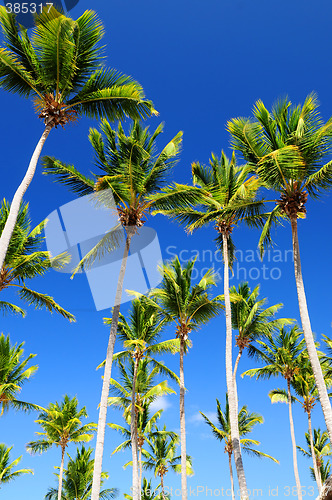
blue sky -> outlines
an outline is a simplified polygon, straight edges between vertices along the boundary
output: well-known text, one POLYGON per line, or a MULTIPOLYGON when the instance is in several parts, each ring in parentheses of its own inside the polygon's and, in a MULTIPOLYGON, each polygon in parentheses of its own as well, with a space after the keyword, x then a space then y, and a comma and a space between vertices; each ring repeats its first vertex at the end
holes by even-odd
MULTIPOLYGON (((177 1, 157 2, 150 0, 113 2, 81 0, 72 12, 73 18, 92 8, 97 11, 106 28, 107 64, 136 78, 161 114, 148 122, 152 129, 164 120, 165 131, 159 142, 161 147, 181 129, 184 133, 183 153, 172 178, 181 182, 189 181, 191 161, 207 162, 212 151, 218 154, 222 148, 230 155, 229 138, 224 126, 231 117, 249 115, 256 99, 261 98, 269 108, 276 98, 287 94, 294 103, 302 102, 307 94, 313 90, 318 93, 324 120, 332 116, 330 23, 332 11, 331 2, 287 1, 241 0, 177 1)), ((61 304, 77 316, 77 324, 70 324, 58 316, 30 309, 26 319, 5 317, 1 329, 16 342, 25 341, 26 353, 36 353, 39 370, 22 392, 22 398, 46 406, 50 401, 60 400, 64 394, 77 395, 81 405, 87 405, 90 421, 96 421, 101 388, 101 374, 94 369, 104 359, 109 331, 101 321, 110 311, 96 312, 85 275, 71 280, 68 275, 53 272, 33 283, 35 288, 53 295, 61 304)), ((199 410, 211 415, 215 410, 215 398, 224 401, 225 391, 224 345, 225 337, 224 317, 220 316, 203 329, 193 334, 193 346, 185 361, 187 393, 186 406, 188 434, 188 453, 193 456, 194 476, 188 480, 188 487, 229 488, 228 463, 222 446, 210 436, 208 427, 198 418, 199 410)), ((251 436, 261 441, 261 450, 279 459, 280 465, 248 457, 244 458, 249 489, 261 488, 263 498, 269 497, 269 488, 279 488, 278 496, 283 498, 294 484, 287 407, 281 404, 272 406, 267 395, 270 389, 282 386, 282 379, 262 383, 245 378, 238 383, 240 403, 263 415, 266 422, 251 436)), ((331 334, 330 295, 331 272, 330 267, 331 234, 329 217, 332 204, 331 197, 327 195, 319 202, 308 202, 308 218, 298 224, 304 276, 313 329, 318 336, 331 334)), ((299 319, 290 251, 291 247, 290 227, 277 229, 275 252, 261 264, 256 253, 254 262, 249 262, 257 247, 258 234, 242 228, 234 233, 235 245, 244 252, 239 254, 233 284, 247 276, 252 287, 260 283, 262 295, 269 298, 269 304, 284 302, 283 316, 299 319)), ((10 199, 24 173, 43 126, 34 113, 32 103, 0 91, 3 118, 0 124, 2 181, 1 196, 10 199)), ((60 450, 54 449, 41 456, 30 457, 24 450, 25 443, 34 438, 36 416, 10 413, 1 418, 2 441, 14 446, 13 457, 23 454, 22 466, 34 468, 34 476, 21 478, 1 490, 0 497, 9 500, 23 497, 27 500, 42 499, 50 486, 55 486, 54 467, 60 462, 60 450)), ((197 253, 197 269, 214 266, 218 270, 222 264, 214 254, 213 229, 207 229, 189 237, 177 225, 159 216, 150 219, 148 225, 157 231, 164 259, 181 252, 182 261, 197 253)), ((52 131, 43 152, 75 165, 86 174, 93 170, 91 149, 87 139, 88 129, 98 124, 83 118, 78 124, 52 131)), ((42 175, 40 166, 25 198, 30 204, 32 222, 36 224, 62 205, 74 199, 71 194, 42 175)), ((132 471, 121 469, 129 454, 109 455, 121 440, 114 431, 107 430, 103 468, 111 474, 107 485, 129 492, 132 471)), ((178 396, 169 396, 165 402, 163 421, 172 429, 179 429, 178 396)), ((303 446, 307 422, 302 407, 294 405, 296 439, 303 446)), ((301 481, 310 497, 313 484, 309 474, 309 460, 298 456, 301 481)), ((313 416, 314 427, 324 427, 321 411, 317 404, 313 416)), ((180 478, 170 473, 165 483, 174 488, 180 488, 180 478)), ((121 413, 109 410, 108 421, 121 422, 121 413)), ((240 373, 254 364, 244 356, 239 369, 240 373)), ((172 357, 166 360, 174 370, 178 370, 178 358, 172 357)), ((174 335, 170 327, 165 333, 165 339, 174 335)), ((222 293, 221 280, 216 293, 222 293)), ((74 454, 75 448, 70 446, 69 453, 74 454)))

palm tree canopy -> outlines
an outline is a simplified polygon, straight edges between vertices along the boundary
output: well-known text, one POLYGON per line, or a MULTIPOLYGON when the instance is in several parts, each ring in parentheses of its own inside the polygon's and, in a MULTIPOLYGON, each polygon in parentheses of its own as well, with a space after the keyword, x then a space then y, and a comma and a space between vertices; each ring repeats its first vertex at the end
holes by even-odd
POLYGON ((192 166, 193 185, 175 184, 163 189, 161 196, 152 196, 155 206, 154 213, 161 213, 170 217, 185 225, 186 230, 190 232, 214 222, 218 235, 216 239, 218 247, 222 249, 222 234, 226 233, 229 248, 230 262, 234 260, 234 245, 231 235, 233 228, 243 221, 251 227, 260 227, 264 225, 265 217, 263 213, 264 203, 256 198, 260 183, 256 176, 250 175, 250 169, 245 166, 237 166, 234 153, 229 160, 223 151, 220 158, 212 154, 209 167, 196 162, 192 166))
MULTIPOLYGON (((332 455, 332 451, 331 444, 329 441, 329 437, 327 431, 323 431, 319 428, 317 429, 313 429, 313 439, 315 455, 319 459, 324 456, 328 456, 332 455)), ((305 437, 307 448, 307 450, 303 449, 302 447, 298 446, 297 447, 305 457, 306 456, 312 458, 310 442, 310 437, 308 432, 306 432, 305 437)))
MULTIPOLYGON (((161 491, 160 492, 161 484, 159 484, 155 487, 152 486, 152 484, 151 480, 148 481, 144 476, 143 481, 143 483, 141 493, 141 500, 163 500, 163 495, 161 491)), ((127 494, 124 494, 125 499, 128 500, 132 500, 132 496, 127 494)), ((167 500, 171 498, 169 494, 164 495, 167 500)))
POLYGON ((78 401, 76 397, 71 398, 66 394, 62 402, 50 403, 48 407, 41 413, 36 421, 42 428, 44 432, 37 432, 37 435, 42 436, 40 440, 29 442, 26 449, 31 453, 41 453, 47 450, 53 445, 59 446, 64 450, 70 442, 79 443, 88 442, 93 438, 93 434, 97 427, 96 423, 89 423, 82 426, 81 419, 88 416, 85 406, 78 410, 78 401))
MULTIPOLYGON (((72 458, 68 455, 69 459, 67 467, 64 471, 63 489, 61 498, 64 500, 90 500, 91 496, 94 460, 91 456, 93 452, 92 448, 86 448, 83 446, 77 450, 76 456, 72 458)), ((115 488, 108 488, 110 489, 105 489, 100 492, 100 499, 105 500, 109 500, 116 497, 119 491, 115 488)), ((45 496, 45 500, 56 500, 58 496, 58 490, 54 488, 50 488, 45 496)), ((103 471, 101 485, 104 480, 109 478, 109 475, 103 471)))
MULTIPOLYGON (((90 130, 89 140, 94 150, 96 171, 92 177, 87 177, 77 170, 74 166, 66 164, 52 157, 43 157, 44 174, 54 176, 55 180, 65 185, 78 196, 96 193, 98 202, 109 208, 113 208, 113 200, 115 201, 120 222, 125 227, 132 226, 137 228, 143 225, 146 220, 146 216, 155 205, 148 197, 153 194, 157 195, 165 183, 171 168, 176 164, 181 147, 182 139, 181 131, 157 154, 156 140, 163 131, 163 124, 159 125, 154 132, 150 133, 148 127, 144 128, 138 121, 133 124, 127 136, 120 123, 117 130, 113 129, 107 120, 103 120, 100 127, 101 132, 95 129, 90 130)), ((118 244, 118 240, 114 240, 114 227, 111 232, 106 234, 103 240, 83 258, 81 265, 90 266, 95 259, 105 251, 105 244, 111 249, 118 244)))
MULTIPOLYGON (((32 230, 28 204, 22 204, 18 216, 14 230, 8 249, 3 267, 0 273, 0 292, 10 288, 18 291, 20 299, 38 309, 45 308, 52 312, 54 311, 71 321, 75 321, 75 317, 55 302, 53 298, 43 293, 27 288, 26 281, 45 274, 50 269, 60 269, 69 262, 70 256, 66 254, 61 254, 55 258, 51 258, 50 253, 41 249, 44 241, 42 234, 44 228, 47 221, 45 219, 32 230)), ((10 205, 6 200, 2 200, 0 211, 0 235, 1 235, 7 221, 10 209, 10 205)), ((16 305, 5 301, 0 301, 0 310, 4 313, 10 312, 16 314, 20 314, 24 317, 26 312, 16 305)))
POLYGON ((38 369, 38 365, 28 366, 30 361, 37 355, 31 353, 27 358, 23 359, 24 351, 23 347, 25 343, 11 345, 9 334, 6 338, 3 333, 0 336, 0 397, 1 415, 11 407, 18 410, 28 411, 34 409, 40 409, 40 406, 34 404, 21 401, 17 399, 22 387, 38 369))
POLYGON ((291 382, 295 375, 299 373, 302 359, 301 353, 305 350, 305 342, 302 333, 296 324, 288 332, 286 328, 282 327, 277 334, 271 335, 265 341, 257 340, 258 347, 252 346, 252 352, 255 357, 264 363, 264 366, 247 370, 241 376, 247 375, 251 377, 262 378, 269 378, 273 376, 281 375, 287 380, 291 382))
MULTIPOLYGON (((150 370, 150 361, 146 358, 139 362, 138 366, 136 384, 136 399, 137 411, 143 411, 144 405, 151 403, 161 396, 174 393, 176 392, 169 387, 167 381, 163 381, 156 384, 156 376, 164 372, 159 366, 154 366, 150 370)), ((111 378, 111 386, 110 393, 115 395, 108 398, 108 405, 124 410, 124 417, 128 424, 131 420, 130 417, 131 411, 133 379, 134 371, 134 361, 129 357, 127 367, 120 361, 118 362, 120 382, 111 378)), ((172 378, 176 378, 174 373, 172 378)))
POLYGON ((280 303, 267 307, 265 307, 267 300, 266 298, 259 299, 260 285, 251 290, 247 281, 239 284, 237 288, 234 286, 230 288, 232 320, 233 329, 238 330, 238 336, 236 340, 237 345, 241 350, 250 345, 251 342, 259 338, 272 334, 274 330, 286 325, 293 323, 293 320, 286 318, 275 319, 275 316, 284 304, 280 303))
MULTIPOLYGON (((278 460, 252 447, 259 445, 259 441, 244 437, 252 432, 255 426, 264 422, 263 417, 257 413, 249 412, 249 411, 246 405, 242 407, 238 413, 238 421, 240 441, 243 451, 258 457, 264 457, 269 458, 278 463, 278 460)), ((230 419, 230 415, 228 398, 228 394, 226 394, 226 403, 225 410, 222 411, 220 403, 218 399, 216 399, 217 405, 217 419, 218 425, 215 425, 204 413, 200 412, 205 421, 211 429, 214 436, 220 441, 224 441, 225 445, 225 453, 233 453, 232 445, 230 419)))
POLYGON ((210 293, 211 289, 216 283, 216 276, 212 269, 208 270, 201 279, 199 283, 193 284, 192 274, 195 262, 195 260, 190 260, 182 266, 177 256, 172 262, 162 265, 160 269, 163 279, 161 285, 152 291, 150 295, 153 304, 157 307, 165 321, 170 322, 174 322, 177 326, 177 336, 183 336, 184 341, 188 341, 190 332, 200 327, 218 314, 222 308, 221 302, 218 297, 212 298, 210 293))
POLYGON ((290 218, 304 217, 306 212, 305 204, 308 194, 314 198, 319 196, 321 192, 332 187, 332 161, 324 162, 332 150, 332 119, 324 123, 319 111, 319 107, 316 94, 310 93, 302 105, 293 106, 288 97, 281 99, 274 104, 270 113, 262 101, 258 100, 255 105, 253 111, 254 118, 236 118, 228 121, 228 129, 232 137, 232 146, 242 154, 249 167, 256 173, 266 187, 271 189, 280 195, 263 231, 260 242, 261 248, 270 242, 270 221, 279 214, 290 218))
POLYGON ((145 100, 142 87, 130 77, 126 76, 103 66, 103 50, 99 44, 104 34, 104 30, 101 23, 93 11, 87 10, 76 20, 67 17, 53 8, 44 8, 42 12, 35 17, 35 26, 30 34, 22 27, 17 25, 15 15, 8 13, 4 5, 0 10, 0 22, 3 34, 4 45, 0 49, 0 85, 4 90, 18 94, 26 98, 32 97, 39 112, 39 117, 44 119, 46 124, 52 126, 64 125, 79 115, 83 115, 93 118, 107 118, 111 120, 123 119, 127 117, 134 119, 144 118, 156 113, 151 102, 145 100))
POLYGON ((21 456, 11 462, 10 453, 13 447, 8 447, 4 444, 0 442, 0 489, 2 484, 9 482, 20 476, 20 475, 28 473, 33 474, 33 472, 31 469, 27 469, 13 470, 18 464, 21 460, 21 456))
MULTIPOLYGON (((161 430, 156 426, 154 432, 151 436, 151 439, 147 450, 142 450, 142 454, 144 455, 145 459, 142 463, 144 469, 153 471, 156 477, 165 475, 168 471, 170 469, 177 473, 181 473, 181 457, 176 455, 176 452, 179 441, 178 433, 167 431, 165 425, 161 430)), ((192 461, 191 457, 187 455, 186 465, 187 475, 193 475, 194 473, 192 466, 192 461)))
MULTIPOLYGON (((123 342, 124 350, 113 355, 113 360, 121 360, 130 357, 139 360, 147 357, 152 365, 160 368, 160 372, 179 382, 178 377, 162 363, 155 359, 156 356, 168 353, 174 354, 178 352, 180 348, 178 339, 172 339, 159 342, 163 328, 165 324, 165 320, 162 316, 159 309, 153 302, 148 300, 144 295, 137 299, 133 299, 128 320, 120 313, 119 318, 117 338, 123 342)), ((104 323, 110 325, 112 320, 111 318, 104 318, 104 323)))

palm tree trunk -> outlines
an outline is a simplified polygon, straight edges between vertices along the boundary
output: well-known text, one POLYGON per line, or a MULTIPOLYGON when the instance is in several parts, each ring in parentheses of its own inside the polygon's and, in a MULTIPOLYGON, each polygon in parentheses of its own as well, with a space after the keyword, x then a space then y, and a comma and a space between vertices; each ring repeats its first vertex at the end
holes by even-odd
POLYGON ((115 305, 113 309, 109 340, 107 350, 103 381, 98 423, 96 444, 91 500, 99 500, 102 466, 104 442, 108 401, 113 356, 119 317, 121 299, 122 295, 124 279, 131 238, 133 234, 132 230, 127 230, 127 235, 125 247, 118 280, 115 301, 115 305))
POLYGON ((318 469, 317 462, 316 454, 315 454, 313 438, 312 428, 311 415, 311 411, 309 411, 308 413, 307 411, 308 419, 308 428, 310 443, 310 447, 313 461, 313 465, 314 473, 319 493, 320 494, 321 493, 322 485, 321 479, 320 472, 318 469))
POLYGON ((33 178, 40 155, 44 144, 52 128, 51 126, 46 126, 31 158, 28 168, 22 181, 15 193, 15 194, 11 203, 10 211, 4 228, 0 238, 0 270, 2 269, 5 259, 7 251, 15 226, 20 207, 23 197, 33 178))
POLYGON ((164 479, 162 474, 160 477, 160 478, 162 493, 163 500, 166 500, 164 488, 164 479))
POLYGON ((133 475, 132 477, 133 485, 133 500, 139 500, 139 487, 138 483, 139 479, 138 472, 138 463, 137 440, 137 415, 135 410, 136 390, 136 385, 138 365, 139 361, 137 357, 135 358, 133 380, 131 408, 131 441, 132 455, 133 467, 132 471, 133 475))
POLYGON ((293 218, 291 221, 295 276, 297 291, 301 322, 308 353, 315 379, 321 405, 325 420, 325 422, 331 444, 332 444, 332 411, 324 378, 316 349, 311 327, 304 286, 301 267, 300 252, 299 247, 297 227, 297 219, 293 218))
POLYGON ((181 452, 181 482, 182 500, 187 500, 187 480, 186 463, 187 459, 186 448, 186 437, 185 414, 185 395, 184 372, 183 362, 184 360, 184 340, 181 335, 180 344, 180 430, 181 452))
POLYGON ((234 383, 234 387, 236 402, 236 409, 238 414, 238 398, 237 383, 236 379, 237 371, 240 359, 241 359, 242 353, 244 351, 240 350, 239 350, 234 367, 233 375, 234 383))
POLYGON ((228 246, 228 237, 223 233, 223 246, 224 268, 224 290, 225 304, 226 326, 226 377, 228 397, 229 402, 230 422, 231 433, 235 464, 239 484, 241 500, 249 500, 245 474, 243 466, 240 444, 239 430, 238 425, 237 398, 235 391, 232 361, 232 331, 231 308, 229 289, 229 269, 228 246))
POLYGON ((231 484, 232 500, 235 500, 234 480, 233 476, 232 465, 232 453, 228 453, 229 461, 230 476, 231 484))
POLYGON ((139 489, 140 487, 139 497, 141 498, 142 480, 142 446, 140 446, 139 449, 139 489))
POLYGON ((61 449, 62 455, 61 459, 61 463, 59 475, 58 495, 58 500, 61 500, 62 494, 62 487, 63 477, 64 463, 65 451, 65 447, 62 446, 61 449))
POLYGON ((292 413, 292 404, 291 395, 290 382, 287 378, 287 389, 288 399, 289 415, 290 429, 292 445, 293 456, 293 460, 294 474, 296 483, 298 500, 302 500, 302 495, 301 486, 298 469, 297 458, 297 452, 295 436, 294 425, 292 413))

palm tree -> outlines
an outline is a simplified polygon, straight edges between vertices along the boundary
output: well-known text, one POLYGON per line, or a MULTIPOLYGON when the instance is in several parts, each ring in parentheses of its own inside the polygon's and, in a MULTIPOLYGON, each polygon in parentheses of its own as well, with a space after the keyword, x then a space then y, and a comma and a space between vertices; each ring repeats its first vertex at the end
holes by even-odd
MULTIPOLYGON (((319 470, 321 466, 316 462, 314 447, 314 438, 312 428, 312 421, 311 414, 318 398, 318 393, 311 365, 308 356, 307 351, 303 351, 298 357, 298 369, 291 382, 291 385, 294 389, 296 393, 302 400, 301 402, 297 397, 292 396, 292 401, 296 401, 302 404, 302 406, 308 418, 308 433, 312 458, 313 460, 313 468, 319 492, 321 492, 322 486, 319 470)), ((271 400, 273 402, 288 402, 288 397, 287 392, 281 389, 278 389, 270 392, 271 400)), ((325 383, 330 387, 332 383, 331 378, 326 375, 327 371, 323 353, 318 352, 321 362, 324 367, 324 373, 325 383)))
MULTIPOLYGON (((141 406, 137 416, 137 439, 138 453, 139 475, 138 485, 142 485, 142 451, 145 443, 149 438, 152 432, 154 426, 164 410, 161 409, 156 412, 150 417, 149 408, 151 403, 145 401, 141 406)), ((125 427, 117 424, 109 423, 108 426, 113 429, 121 433, 125 440, 119 445, 115 449, 112 454, 132 447, 131 430, 130 424, 125 427)), ((144 490, 144 483, 142 488, 144 490)))
POLYGON ((181 477, 181 483, 182 499, 187 500, 186 445, 185 402, 184 361, 184 355, 190 345, 189 335, 192 331, 197 329, 219 313, 221 306, 219 299, 210 297, 210 289, 216 284, 215 275, 212 269, 208 270, 197 285, 192 283, 192 273, 195 262, 194 260, 189 261, 182 267, 177 256, 171 263, 162 265, 160 270, 162 274, 163 280, 159 288, 154 289, 151 293, 152 302, 159 311, 165 321, 172 322, 176 328, 176 338, 180 340, 180 425, 181 447, 181 462, 182 466, 181 477))
MULTIPOLYGON (((101 127, 104 136, 95 129, 91 130, 89 138, 95 152, 95 162, 99 172, 92 178, 88 178, 76 170, 73 166, 62 163, 50 157, 44 158, 45 173, 54 175, 56 179, 80 196, 97 192, 100 196, 106 191, 106 202, 110 190, 117 206, 120 224, 126 232, 125 247, 117 285, 105 365, 99 415, 96 448, 92 500, 98 500, 99 480, 102 468, 102 463, 107 410, 112 364, 126 265, 132 237, 145 222, 145 216, 154 208, 154 203, 147 199, 149 195, 158 193, 163 185, 170 170, 176 162, 181 147, 182 133, 178 133, 164 148, 158 156, 156 152, 156 140, 163 130, 163 125, 159 125, 151 135, 148 128, 143 128, 137 121, 132 127, 127 137, 120 124, 117 132, 113 130, 107 121, 103 120, 101 127)), ((81 267, 88 266, 100 255, 113 244, 114 231, 110 231, 85 257, 80 264, 81 267)))
MULTIPOLYGON (((141 485, 139 481, 138 462, 138 438, 137 427, 138 413, 135 406, 136 394, 136 383, 138 368, 140 360, 147 358, 150 362, 152 366, 159 368, 161 372, 174 378, 173 373, 163 364, 154 359, 154 356, 166 353, 175 353, 179 351, 179 343, 178 339, 172 339, 158 343, 164 323, 158 310, 143 296, 133 301, 131 310, 129 324, 124 316, 120 314, 118 326, 118 337, 123 343, 124 350, 114 355, 113 359, 122 359, 130 357, 132 358, 134 365, 131 406, 131 446, 133 458, 133 499, 137 500, 141 485)), ((105 317, 104 322, 111 325, 111 319, 105 317)), ((178 378, 175 379, 179 382, 178 378)))
POLYGON ((310 432, 305 433, 305 437, 307 446, 307 450, 303 449, 302 447, 298 446, 297 447, 301 452, 304 456, 312 458, 316 467, 309 469, 313 472, 313 476, 317 483, 318 488, 320 494, 323 484, 327 478, 329 474, 328 473, 326 477, 326 472, 329 472, 330 466, 329 461, 324 465, 323 457, 332 455, 331 445, 329 441, 329 437, 327 431, 322 432, 320 428, 313 430, 313 447, 312 444, 312 438, 309 433, 310 432), (316 470, 318 467, 318 477, 316 470))
POLYGON ((83 13, 76 21, 63 15, 54 8, 45 8, 40 15, 35 17, 35 27, 30 37, 27 30, 17 24, 15 15, 8 13, 6 7, 2 6, 0 10, 0 22, 3 34, 4 44, 0 51, 0 86, 5 90, 33 100, 40 117, 46 126, 31 158, 29 166, 24 177, 13 198, 9 217, 0 239, 0 270, 2 267, 24 194, 33 178, 43 146, 51 130, 59 125, 63 126, 83 115, 98 119, 106 117, 112 121, 129 117, 135 119, 144 118, 156 113, 151 103, 145 100, 142 87, 131 78, 103 66, 103 49, 98 45, 104 34, 103 26, 93 11, 89 10, 83 13))
MULTIPOLYGON (((0 292, 11 289, 18 291, 20 299, 37 308, 46 308, 51 312, 55 311, 71 321, 75 321, 75 317, 55 302, 53 298, 45 294, 31 289, 26 286, 26 281, 42 275, 51 268, 55 269, 59 269, 69 262, 69 256, 63 253, 52 259, 49 253, 40 249, 45 238, 41 234, 46 224, 46 220, 41 222, 38 226, 31 230, 31 225, 28 208, 28 204, 22 203, 19 212, 3 266, 0 273, 0 292)), ((10 206, 6 200, 2 200, 0 211, 0 234, 2 233, 9 215, 10 210, 10 206)), ((16 305, 5 301, 0 301, 0 309, 3 313, 10 312, 25 316, 25 311, 16 305)))
POLYGON ((306 213, 306 202, 309 195, 314 198, 318 198, 321 192, 332 187, 332 161, 322 164, 332 148, 332 119, 324 123, 318 110, 317 96, 310 93, 302 106, 293 106, 286 96, 274 105, 270 113, 261 100, 257 101, 254 108, 254 120, 239 118, 231 120, 227 125, 232 137, 232 144, 235 149, 241 152, 251 169, 255 171, 266 187, 279 195, 263 230, 260 242, 261 248, 270 241, 270 222, 280 214, 291 222, 295 277, 302 327, 318 390, 327 429, 332 443, 332 411, 312 332, 302 274, 297 225, 298 218, 304 218, 306 213))
MULTIPOLYGON (((136 360, 128 357, 129 366, 127 370, 123 363, 118 360, 121 383, 115 380, 111 380, 111 392, 116 395, 108 398, 109 404, 123 410, 123 415, 126 422, 130 425, 130 445, 132 449, 133 459, 131 463, 135 469, 135 475, 133 472, 133 497, 138 499, 141 488, 139 483, 138 468, 141 464, 141 458, 138 464, 138 436, 137 432, 139 420, 139 413, 143 414, 147 407, 159 397, 167 394, 176 393, 168 385, 166 380, 155 385, 155 379, 158 374, 166 374, 173 379, 177 379, 176 375, 162 364, 158 363, 150 370, 149 365, 154 364, 149 358, 145 357, 139 360, 136 365, 136 360), (133 415, 132 406, 134 403, 134 440, 132 421, 133 415), (132 397, 134 385, 135 387, 135 398, 133 403, 132 397)), ((110 427, 122 431, 125 435, 129 431, 125 432, 120 427, 110 423, 110 427)), ((129 444, 125 443, 119 446, 115 451, 127 447, 129 444)), ((140 445, 140 453, 143 445, 144 441, 140 445)))
MULTIPOLYGON (((163 500, 162 493, 160 492, 159 494, 159 490, 161 486, 160 482, 155 488, 151 485, 151 480, 149 481, 148 482, 146 478, 143 478, 143 484, 141 492, 141 500, 163 500)), ((128 500, 132 500, 133 496, 126 494, 124 494, 125 499, 128 500)), ((170 500, 170 495, 165 495, 166 500, 170 500)))
POLYGON ((0 442, 0 489, 3 484, 9 482, 13 480, 23 474, 27 474, 28 473, 33 474, 33 470, 29 469, 13 470, 18 464, 21 460, 22 456, 18 457, 18 458, 11 462, 10 457, 10 453, 13 447, 8 447, 4 444, 0 442))
POLYGON ((36 421, 44 431, 36 434, 43 437, 36 441, 32 441, 27 444, 27 450, 31 453, 42 453, 55 445, 61 449, 61 463, 59 477, 58 500, 61 500, 65 452, 67 447, 70 442, 81 443, 90 441, 96 428, 96 424, 90 423, 82 425, 81 421, 82 417, 87 417, 87 412, 85 406, 78 410, 78 401, 76 397, 70 398, 67 394, 61 403, 56 402, 51 404, 41 413, 36 421))
MULTIPOLYGON (((143 462, 143 468, 154 472, 155 477, 160 476, 162 499, 166 500, 167 497, 165 493, 164 479, 169 469, 170 469, 178 473, 182 473, 182 457, 176 455, 176 451, 179 440, 178 434, 167 430, 165 425, 162 430, 156 427, 149 443, 148 450, 142 450, 145 458, 143 462)), ((186 468, 186 475, 193 475, 192 462, 191 457, 187 455, 185 464, 186 468)))
MULTIPOLYGON (((91 457, 93 449, 82 446, 81 449, 77 449, 77 452, 75 458, 71 458, 68 454, 69 458, 66 470, 64 470, 63 490, 61 500, 91 500, 91 495, 94 461, 91 457)), ((109 500, 116 497, 119 491, 115 488, 108 488, 110 489, 105 489, 100 492, 100 500, 109 500)), ((50 488, 45 496, 45 500, 57 500, 58 496, 58 489, 50 488)), ((109 474, 103 471, 101 485, 105 479, 109 478, 109 474)))
MULTIPOLYGON (((218 426, 213 423, 204 413, 200 412, 206 422, 210 427, 214 436, 220 441, 225 443, 225 451, 228 455, 231 483, 232 499, 235 500, 235 495, 233 474, 232 467, 232 458, 233 450, 230 423, 230 413, 228 397, 226 392, 226 401, 225 412, 222 411, 219 400, 216 398, 217 406, 217 414, 218 426)), ((238 423, 240 436, 246 436, 251 433, 256 424, 263 423, 263 417, 257 413, 250 413, 246 406, 243 406, 238 413, 238 423)), ((243 449, 247 453, 259 457, 264 457, 269 458, 278 463, 279 463, 276 459, 252 447, 260 444, 259 441, 243 437, 239 439, 243 449)))
POLYGON ((259 294, 260 286, 255 287, 252 292, 247 281, 236 286, 230 287, 232 325, 233 329, 238 331, 238 335, 235 340, 239 351, 234 366, 234 383, 236 388, 236 378, 238 366, 244 350, 247 348, 250 356, 251 351, 250 346, 255 340, 269 335, 276 329, 293 322, 293 320, 285 318, 275 319, 275 315, 284 304, 281 303, 265 308, 267 298, 259 299, 259 294))
POLYGON ((163 190, 163 195, 157 200, 155 213, 163 213, 185 225, 188 232, 213 223, 217 233, 216 244, 223 251, 224 267, 224 294, 226 318, 226 378, 230 409, 233 445, 236 467, 242 499, 248 500, 248 494, 239 441, 237 413, 237 397, 233 374, 232 347, 232 330, 231 307, 229 292, 229 269, 234 259, 234 251, 235 247, 231 235, 233 228, 243 222, 252 227, 261 227, 265 219, 261 212, 264 206, 262 201, 256 200, 256 195, 261 182, 253 176, 249 177, 250 169, 246 167, 237 166, 234 153, 230 161, 222 151, 220 160, 213 153, 209 167, 196 163, 192 164, 193 186, 176 184, 163 190))
MULTIPOLYGON (((292 402, 291 385, 294 378, 300 371, 301 363, 303 358, 301 355, 305 348, 305 342, 298 327, 294 325, 288 333, 285 328, 281 328, 277 335, 267 337, 267 341, 257 340, 258 348, 254 348, 256 357, 264 362, 264 366, 245 371, 242 376, 247 375, 258 379, 263 378, 270 378, 273 376, 281 376, 287 381, 287 397, 289 412, 290 429, 293 452, 293 463, 298 499, 302 500, 302 493, 297 462, 296 444, 292 410, 292 402)), ((269 395, 272 403, 276 402, 280 400, 276 393, 280 395, 281 389, 275 391, 271 391, 269 395)))
POLYGON ((31 353, 26 359, 22 359, 24 352, 23 346, 24 342, 18 345, 11 345, 9 334, 6 338, 3 333, 0 336, 0 405, 1 409, 0 416, 11 407, 17 410, 29 411, 33 409, 41 409, 40 406, 17 399, 22 387, 27 381, 38 369, 37 365, 27 367, 31 359, 37 355, 31 353))

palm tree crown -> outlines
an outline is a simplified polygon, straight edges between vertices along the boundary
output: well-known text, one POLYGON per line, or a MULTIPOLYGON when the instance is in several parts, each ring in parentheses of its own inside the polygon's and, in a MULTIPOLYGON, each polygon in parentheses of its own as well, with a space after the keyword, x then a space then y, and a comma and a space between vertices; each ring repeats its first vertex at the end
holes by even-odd
POLYGON ((0 489, 3 484, 9 482, 20 476, 20 475, 28 473, 33 474, 33 471, 30 469, 12 470, 17 466, 20 461, 22 457, 20 457, 11 462, 10 459, 10 453, 13 447, 6 447, 6 445, 0 442, 0 489))
POLYGON ((11 346, 9 334, 6 338, 3 333, 0 336, 0 397, 1 415, 11 407, 18 410, 28 411, 34 409, 41 409, 37 405, 19 400, 17 398, 24 384, 36 371, 38 369, 38 365, 28 366, 30 360, 37 356, 34 354, 30 354, 26 359, 22 359, 24 352, 23 347, 24 343, 12 345, 11 346))
MULTIPOLYGON (((62 266, 69 262, 70 256, 63 254, 51 259, 49 252, 40 249, 45 238, 41 235, 47 221, 43 221, 33 229, 31 231, 31 224, 28 208, 28 204, 22 204, 18 216, 5 259, 4 264, 0 273, 0 292, 11 288, 18 291, 20 299, 37 308, 45 308, 51 312, 55 311, 71 321, 75 321, 75 317, 55 302, 53 298, 43 293, 38 292, 27 287, 26 281, 42 275, 50 269, 61 269, 62 266)), ((0 210, 0 234, 1 234, 7 221, 10 209, 9 203, 3 199, 0 210)), ((10 312, 25 316, 25 311, 16 305, 4 301, 0 301, 0 309, 3 313, 10 312)))
POLYGON ((17 26, 15 15, 8 13, 5 7, 0 8, 0 22, 3 33, 4 45, 0 50, 0 85, 4 90, 34 99, 39 115, 47 126, 56 127, 76 119, 79 114, 95 118, 107 117, 113 120, 128 117, 135 119, 149 116, 155 112, 151 103, 144 100, 143 88, 131 78, 120 74, 113 70, 107 69, 102 64, 103 52, 99 45, 104 33, 102 25, 93 11, 87 10, 76 20, 64 16, 53 7, 45 10, 35 18, 35 26, 30 37, 27 30, 17 26))
MULTIPOLYGON (((74 458, 69 457, 67 467, 64 472, 63 490, 61 499, 65 500, 90 500, 91 496, 92 482, 94 461, 91 457, 94 449, 82 446, 77 452, 74 458)), ((118 493, 117 488, 110 488, 100 491, 100 500, 109 500, 116 497, 118 493)), ((58 496, 58 489, 50 488, 45 496, 45 500, 56 500, 58 496)), ((102 474, 102 482, 110 476, 104 471, 102 474)))

